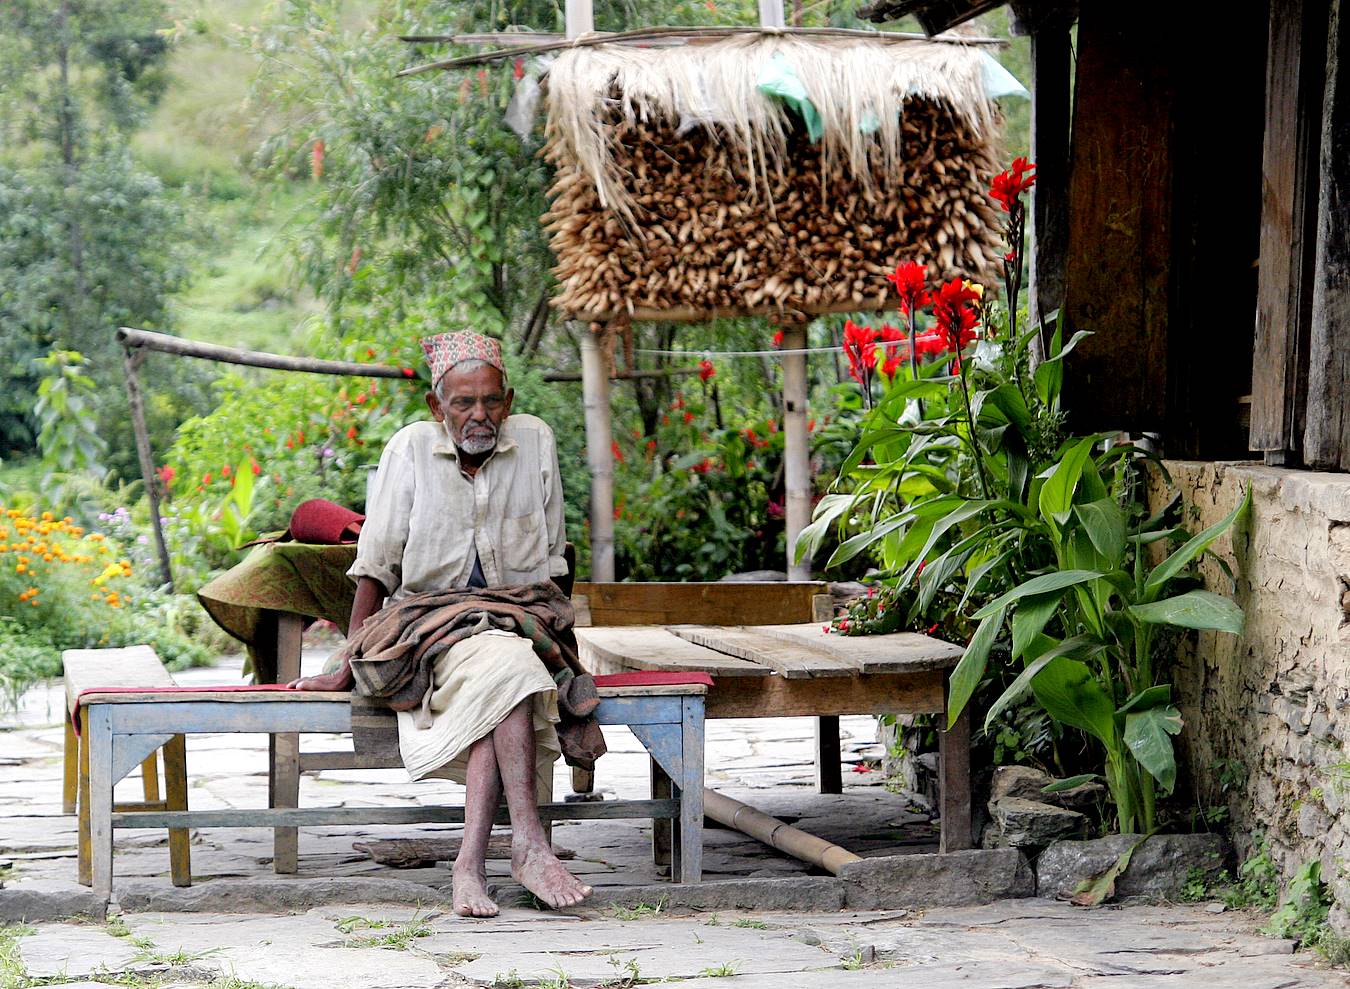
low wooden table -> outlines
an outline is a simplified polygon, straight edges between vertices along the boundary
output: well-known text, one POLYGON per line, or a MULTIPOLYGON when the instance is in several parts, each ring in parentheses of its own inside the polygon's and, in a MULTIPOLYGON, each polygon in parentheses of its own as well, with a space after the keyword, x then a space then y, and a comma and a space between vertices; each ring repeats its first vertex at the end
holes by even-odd
MULTIPOLYGON (((855 637, 826 633, 821 622, 799 624, 757 625, 638 625, 576 628, 583 663, 596 674, 646 670, 710 673, 715 683, 706 696, 706 718, 817 717, 818 781, 822 792, 841 793, 838 716, 849 714, 945 714, 948 672, 961 659, 963 648, 915 632, 855 637)), ((970 726, 968 706, 957 722, 939 734, 941 851, 971 848, 970 726)))

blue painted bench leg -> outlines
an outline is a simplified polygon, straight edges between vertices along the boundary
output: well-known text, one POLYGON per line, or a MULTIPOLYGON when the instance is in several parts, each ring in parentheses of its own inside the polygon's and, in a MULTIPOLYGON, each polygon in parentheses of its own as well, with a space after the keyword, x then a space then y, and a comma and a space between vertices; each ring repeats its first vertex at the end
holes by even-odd
POLYGON ((84 726, 89 754, 90 835, 92 870, 92 887, 95 894, 106 903, 111 898, 113 867, 113 838, 111 821, 113 797, 113 746, 111 712, 106 705, 90 705, 84 712, 84 726))
POLYGON ((703 846, 704 797, 704 698, 698 696, 685 698, 683 702, 682 723, 683 774, 680 783, 681 796, 679 881, 683 883, 697 883, 701 881, 703 846))

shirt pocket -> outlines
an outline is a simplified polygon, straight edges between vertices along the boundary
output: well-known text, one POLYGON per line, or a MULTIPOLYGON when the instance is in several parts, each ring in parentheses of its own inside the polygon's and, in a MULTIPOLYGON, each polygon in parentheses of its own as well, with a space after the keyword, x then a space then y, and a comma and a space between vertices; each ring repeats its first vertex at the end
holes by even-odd
POLYGON ((521 516, 504 518, 502 524, 502 558, 503 570, 509 574, 527 574, 545 567, 547 562, 546 528, 542 512, 535 511, 521 516))

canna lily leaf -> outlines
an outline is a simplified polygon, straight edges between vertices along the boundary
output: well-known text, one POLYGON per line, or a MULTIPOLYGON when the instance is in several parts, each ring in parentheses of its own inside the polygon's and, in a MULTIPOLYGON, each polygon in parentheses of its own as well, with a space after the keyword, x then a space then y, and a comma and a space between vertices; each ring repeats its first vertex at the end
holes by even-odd
POLYGON ((1114 717, 1114 705, 1109 697, 1095 680, 1089 668, 1081 662, 1060 655, 1047 664, 1031 682, 1033 692, 1048 714, 1057 720, 1088 732, 1106 745, 1109 753, 1118 746, 1114 717))
POLYGON ((1084 636, 1076 636, 1056 644, 1031 662, 1027 666, 989 709, 984 724, 986 732, 999 714, 1021 697, 1048 665, 1061 657, 1068 656, 1090 645, 1090 640, 1084 636))
POLYGON ((1041 515, 1047 520, 1063 524, 1068 520, 1074 494, 1086 463, 1090 457, 1092 448, 1099 439, 1095 436, 1089 436, 1082 439, 1071 448, 1056 465, 1040 490, 1039 507, 1041 515))
POLYGON ((1153 624, 1165 624, 1188 628, 1223 631, 1240 636, 1244 625, 1244 615, 1241 608, 1231 600, 1208 591, 1194 590, 1175 597, 1147 604, 1137 605, 1128 609, 1131 615, 1140 621, 1153 624))
POLYGON ((1158 782, 1165 794, 1171 793, 1176 781, 1176 764, 1172 741, 1169 736, 1179 734, 1184 723, 1177 708, 1169 704, 1130 713, 1125 718, 1124 741, 1135 758, 1158 782))
POLYGON ((1154 597, 1161 592, 1163 586, 1199 556, 1243 514, 1247 511, 1251 503, 1252 491, 1249 485, 1241 502, 1224 519, 1195 536, 1154 569, 1145 582, 1145 599, 1154 597))
POLYGON ((961 659, 950 675, 948 693, 948 725, 955 722, 977 688, 986 668, 989 652, 1003 624, 1004 611, 1001 607, 985 618, 977 628, 961 659))
POLYGON ((1047 623, 1056 611, 1063 596, 1063 590, 1021 599, 1011 619, 1013 659, 1020 658, 1037 635, 1043 631, 1047 623))
POLYGON ((1042 575, 1029 580, 991 602, 975 613, 974 618, 982 618, 996 610, 1001 609, 1014 602, 1027 597, 1058 590, 1105 576, 1102 572, 1087 570, 1064 570, 1042 575))
POLYGON ((1118 709, 1117 714, 1126 714, 1132 711, 1143 710, 1157 706, 1171 704, 1171 685, 1163 684, 1147 688, 1137 693, 1118 709))
POLYGON ((1085 773, 1051 783, 1041 789, 1041 793, 1052 794, 1070 790, 1099 778, 1098 774, 1090 773, 1085 773))

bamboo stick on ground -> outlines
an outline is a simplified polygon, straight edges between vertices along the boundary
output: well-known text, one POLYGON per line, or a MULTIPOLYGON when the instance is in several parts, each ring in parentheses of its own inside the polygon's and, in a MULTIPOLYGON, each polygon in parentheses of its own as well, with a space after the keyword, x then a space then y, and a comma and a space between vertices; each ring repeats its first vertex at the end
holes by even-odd
POLYGON ((859 856, 823 839, 793 827, 752 807, 709 788, 704 788, 704 808, 706 817, 746 834, 778 850, 837 875, 844 864, 861 860, 859 856))

